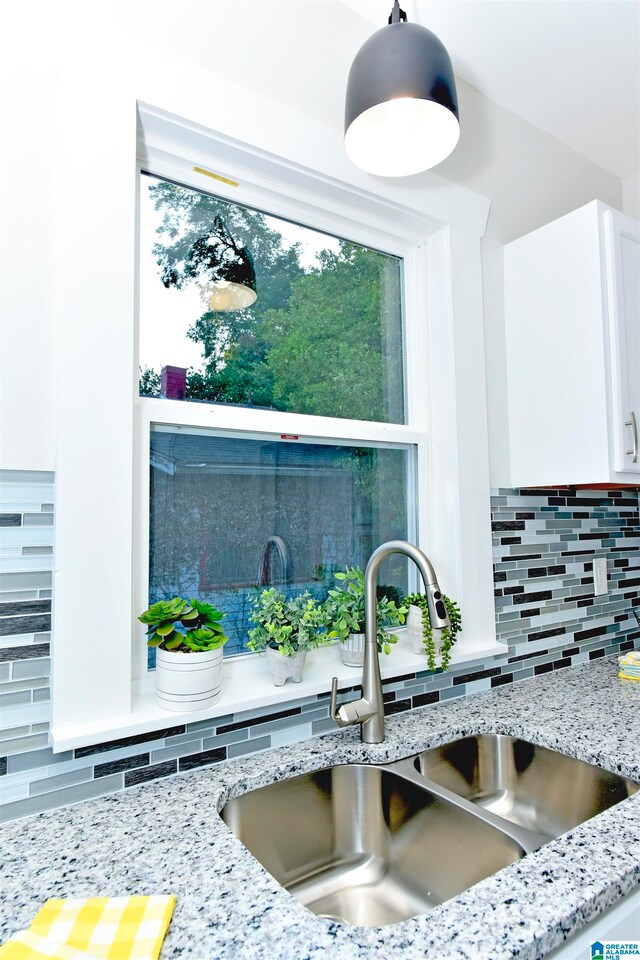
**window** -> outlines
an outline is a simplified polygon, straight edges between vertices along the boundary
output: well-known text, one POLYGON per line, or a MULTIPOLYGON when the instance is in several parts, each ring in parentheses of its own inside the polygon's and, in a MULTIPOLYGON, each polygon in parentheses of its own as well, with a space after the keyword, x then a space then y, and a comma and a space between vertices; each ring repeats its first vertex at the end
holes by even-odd
MULTIPOLYGON (((282 434, 300 437, 292 443, 413 450, 415 470, 407 469, 408 533, 433 559, 443 589, 460 602, 466 620, 459 655, 470 661, 504 651, 495 641, 490 525, 480 243, 490 206, 484 198, 428 174, 412 182, 373 181, 349 168, 341 156, 338 134, 306 118, 259 127, 233 109, 233 95, 212 100, 178 71, 170 83, 171 113, 138 100, 138 147, 141 166, 159 176, 280 217, 401 259, 404 300, 404 422, 365 421, 224 403, 201 403, 137 396, 139 286, 135 252, 139 247, 138 182, 130 176, 136 143, 131 121, 136 92, 129 85, 115 97, 111 86, 87 107, 72 83, 58 124, 66 155, 101 156, 109 145, 109 174, 96 192, 94 166, 62 164, 58 248, 61 282, 58 294, 58 422, 74 426, 57 433, 56 496, 60 518, 55 530, 56 590, 52 668, 52 737, 56 751, 166 727, 167 717, 155 703, 142 626, 136 619, 149 595, 149 464, 152 426, 197 429, 233 438, 278 441, 282 434), (240 183, 236 187, 193 171, 195 164, 240 183), (95 615, 109 605, 108 633, 95 615), (227 135, 210 130, 213 109, 227 135), (415 539, 410 526, 415 507, 415 539)), ((210 715, 261 706, 292 695, 263 683, 261 666, 250 657, 234 657, 228 665, 228 676, 239 678, 210 715)), ((420 663, 394 655, 380 664, 390 675, 420 669, 420 663)), ((332 668, 328 667, 309 683, 313 693, 327 693, 332 668)), ((160 103, 168 93, 165 70, 148 94, 160 103)), ((257 97, 265 112, 274 105, 257 97)))
MULTIPOLYGON (((245 653, 251 600, 262 586, 276 585, 289 595, 307 590, 322 601, 345 565, 364 566, 375 547, 389 539, 417 539, 417 444, 386 437, 385 430, 405 424, 405 385, 402 257, 341 238, 145 172, 140 176, 140 404, 145 413, 149 461, 148 594, 142 605, 177 595, 199 597, 226 612, 227 656, 245 653), (305 435, 284 428, 273 434, 266 418, 293 413, 304 420, 305 435), (220 430, 201 426, 203 411, 215 411, 220 430), (231 418, 251 428, 253 436, 231 429, 231 418), (364 442, 353 423, 368 424, 369 438, 364 442)), ((409 587, 406 561, 398 557, 387 561, 382 571, 386 586, 406 593, 409 587)), ((155 665, 155 651, 148 651, 148 666, 155 665)))

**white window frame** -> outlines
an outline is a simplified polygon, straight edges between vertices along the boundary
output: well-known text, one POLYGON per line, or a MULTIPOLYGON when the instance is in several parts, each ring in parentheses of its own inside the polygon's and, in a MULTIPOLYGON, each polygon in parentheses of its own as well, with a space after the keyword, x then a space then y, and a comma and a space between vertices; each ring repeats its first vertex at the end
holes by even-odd
MULTIPOLYGON (((429 543, 429 519, 424 498, 419 497, 420 477, 428 475, 428 405, 416 402, 420 383, 426 383, 429 371, 426 350, 420 348, 420 318, 426 311, 426 290, 423 248, 379 229, 376 225, 341 216, 339 237, 401 259, 401 307, 405 424, 357 420, 227 406, 142 397, 136 398, 134 473, 138 520, 134 537, 133 591, 135 608, 141 611, 148 605, 149 559, 149 506, 150 492, 149 465, 150 435, 153 424, 210 429, 224 435, 280 439, 282 434, 298 436, 298 442, 332 441, 338 443, 413 446, 416 458, 409 457, 407 490, 410 537, 425 545, 429 543), (417 475, 417 489, 411 475, 417 475)), ((271 207, 265 211, 265 198, 261 188, 250 180, 232 187, 185 169, 178 158, 172 161, 163 153, 147 148, 144 159, 138 158, 138 176, 145 173, 267 213, 315 229, 323 229, 336 235, 335 218, 313 203, 313 198, 290 198, 284 182, 273 184, 268 197, 271 207)), ((132 656, 134 681, 147 677, 147 650, 134 633, 132 656)), ((417 586, 414 570, 409 566, 410 583, 417 586)))
MULTIPOLYGON (((81 274, 80 287, 63 284, 60 292, 58 421, 66 427, 58 433, 52 720, 54 750, 155 730, 171 725, 328 691, 337 657, 331 649, 320 650, 304 687, 271 688, 257 657, 232 658, 222 700, 210 709, 189 715, 167 713, 154 704, 151 675, 143 676, 144 632, 136 616, 146 605, 147 577, 144 527, 148 524, 148 435, 151 423, 189 423, 246 433, 293 433, 301 437, 415 444, 422 487, 418 501, 418 540, 431 556, 444 589, 461 604, 466 627, 456 649, 456 660, 470 662, 506 652, 496 641, 493 602, 481 274, 479 234, 460 226, 460 194, 451 195, 451 226, 425 213, 425 198, 413 187, 406 197, 381 185, 377 194, 297 165, 139 103, 137 178, 126 168, 125 151, 132 146, 131 128, 118 102, 111 121, 119 130, 117 163, 108 185, 109 229, 97 239, 116 281, 106 284, 97 250, 79 254, 87 276, 81 274), (401 257, 404 263, 406 425, 393 425, 261 411, 258 425, 255 411, 137 397, 137 194, 140 168, 401 257), (119 376, 118 389, 104 396, 95 382, 96 357, 119 376), (239 181, 237 188, 194 178, 194 165, 239 181), (96 623, 109 623, 108 647, 91 622, 91 613, 104 613, 96 623), (114 237, 122 238, 122 249, 113 249, 114 237)), ((61 271, 77 276, 78 236, 96 227, 91 206, 82 195, 70 207, 60 231, 61 271)), ((425 668, 423 660, 395 652, 381 664, 385 678, 425 668)), ((477 221, 477 197, 470 195, 469 222, 477 221)), ((440 189, 433 202, 441 215, 444 195, 440 189)))

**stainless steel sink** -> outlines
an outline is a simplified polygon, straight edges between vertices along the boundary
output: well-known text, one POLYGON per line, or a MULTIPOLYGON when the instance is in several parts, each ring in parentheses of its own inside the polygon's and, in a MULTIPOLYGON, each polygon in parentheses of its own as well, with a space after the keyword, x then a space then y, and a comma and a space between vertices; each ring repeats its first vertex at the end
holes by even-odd
POLYGON ((497 735, 471 736, 386 765, 336 765, 251 791, 228 802, 220 813, 228 826, 263 866, 280 884, 314 913, 342 922, 366 926, 391 924, 416 916, 452 897, 640 789, 638 784, 589 764, 512 737, 497 735))
POLYGON ((334 766, 257 789, 227 803, 221 813, 225 822, 268 872, 312 912, 343 922, 368 926, 390 924, 421 914, 522 857, 526 851, 513 839, 452 802, 437 797, 425 787, 381 767, 361 765, 334 766))
POLYGON ((422 753, 415 759, 415 766, 425 778, 509 822, 541 834, 543 839, 550 841, 631 795, 639 789, 639 785, 618 775, 560 753, 510 736, 484 734, 458 740, 422 753))

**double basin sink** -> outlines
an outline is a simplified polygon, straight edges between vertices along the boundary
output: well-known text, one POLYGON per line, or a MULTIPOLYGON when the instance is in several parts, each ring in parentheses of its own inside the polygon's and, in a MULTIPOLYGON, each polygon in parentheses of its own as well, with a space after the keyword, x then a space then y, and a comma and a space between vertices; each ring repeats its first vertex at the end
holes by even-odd
POLYGON ((269 873, 310 911, 337 922, 369 926, 391 924, 422 914, 636 792, 640 786, 620 776, 568 756, 506 735, 485 734, 464 738, 385 765, 348 764, 332 766, 256 789, 228 802, 220 813, 228 826, 269 873))

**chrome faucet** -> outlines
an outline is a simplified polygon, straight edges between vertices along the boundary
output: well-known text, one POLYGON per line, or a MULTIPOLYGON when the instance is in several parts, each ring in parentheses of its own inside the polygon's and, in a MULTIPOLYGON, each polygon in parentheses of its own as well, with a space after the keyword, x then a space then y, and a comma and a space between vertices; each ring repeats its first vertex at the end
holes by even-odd
POLYGON ((365 572, 365 645, 362 684, 363 695, 361 699, 346 703, 337 708, 338 679, 334 677, 332 683, 330 717, 341 727, 359 723, 361 727, 361 740, 366 743, 379 743, 384 741, 384 705, 377 645, 377 581, 379 567, 386 558, 396 553, 402 554, 413 560, 420 572, 424 582, 430 620, 433 629, 441 629, 451 626, 433 566, 428 558, 420 549, 406 541, 390 541, 378 547, 370 557, 365 572))

